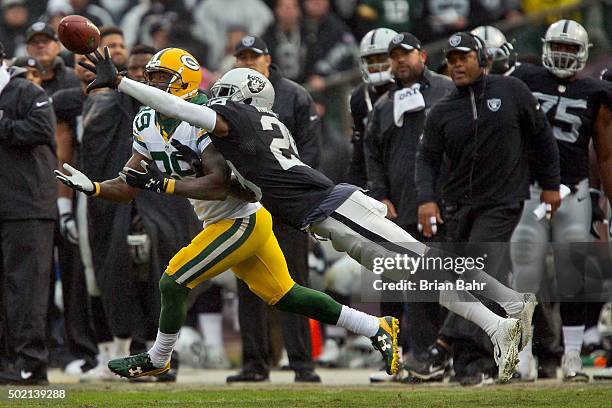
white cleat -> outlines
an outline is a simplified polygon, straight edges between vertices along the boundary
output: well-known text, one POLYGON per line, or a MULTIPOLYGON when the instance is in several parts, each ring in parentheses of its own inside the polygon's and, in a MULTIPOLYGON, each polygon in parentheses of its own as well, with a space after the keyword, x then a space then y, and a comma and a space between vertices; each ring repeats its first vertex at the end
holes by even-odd
POLYGON ((537 361, 533 355, 534 354, 529 354, 529 355, 521 359, 519 363, 518 370, 518 378, 520 382, 534 382, 538 376, 538 372, 537 361))
POLYGON ((316 360, 319 365, 327 367, 334 367, 338 366, 341 354, 339 344, 333 339, 329 338, 325 340, 325 341, 322 353, 316 360))
POLYGON ((91 382, 122 381, 121 377, 114 375, 107 367, 106 363, 99 363, 97 366, 88 371, 84 373, 80 376, 80 382, 83 383, 87 382, 91 382))
POLYGON ((531 339, 533 331, 532 324, 533 315, 538 302, 535 294, 531 293, 525 293, 523 301, 524 303, 524 307, 522 311, 515 314, 509 315, 510 318, 514 318, 520 320, 522 326, 522 330, 521 341, 519 347, 519 352, 528 344, 531 339))
POLYGON ((496 331, 491 338, 494 348, 494 358, 499 370, 498 375, 500 383, 508 382, 512 377, 517 368, 519 360, 518 356, 522 330, 521 322, 517 319, 513 318, 506 318, 499 325, 496 331))
POLYGON ((203 368, 222 369, 227 369, 231 368, 231 364, 223 347, 221 346, 204 346, 202 349, 202 353, 200 357, 200 363, 203 368))
POLYGON ((562 362, 563 381, 568 382, 589 382, 589 377, 583 370, 582 362, 579 350, 571 350, 563 355, 562 362))

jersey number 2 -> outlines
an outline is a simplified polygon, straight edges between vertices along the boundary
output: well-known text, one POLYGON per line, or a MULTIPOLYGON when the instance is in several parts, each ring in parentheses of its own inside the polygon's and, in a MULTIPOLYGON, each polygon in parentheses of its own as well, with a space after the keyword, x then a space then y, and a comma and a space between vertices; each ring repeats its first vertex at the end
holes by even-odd
POLYGON ((285 171, 295 166, 305 166, 305 164, 299 160, 295 143, 289 131, 283 123, 274 116, 261 116, 261 123, 263 130, 274 130, 273 125, 276 125, 282 137, 274 136, 270 145, 270 149, 280 165, 285 171))

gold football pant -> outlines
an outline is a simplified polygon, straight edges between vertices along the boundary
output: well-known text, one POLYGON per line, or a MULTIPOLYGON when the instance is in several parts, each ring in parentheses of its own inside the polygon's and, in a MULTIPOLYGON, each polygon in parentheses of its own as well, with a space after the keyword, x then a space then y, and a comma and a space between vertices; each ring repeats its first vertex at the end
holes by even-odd
POLYGON ((268 211, 262 208, 255 213, 247 217, 235 219, 224 219, 206 226, 204 230, 197 235, 190 244, 179 251, 170 261, 165 273, 177 283, 191 289, 203 282, 231 268, 235 275, 246 283, 253 292, 269 304, 273 305, 287 293, 295 284, 289 273, 285 259, 272 230, 272 218, 268 211))

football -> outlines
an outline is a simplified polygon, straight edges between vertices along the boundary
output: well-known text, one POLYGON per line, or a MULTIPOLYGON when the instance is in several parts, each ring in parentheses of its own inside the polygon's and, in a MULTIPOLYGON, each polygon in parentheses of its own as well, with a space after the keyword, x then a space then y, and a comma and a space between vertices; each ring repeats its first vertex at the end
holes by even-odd
POLYGON ((58 28, 58 37, 62 44, 69 50, 78 54, 87 54, 92 52, 97 49, 100 43, 100 33, 98 28, 88 19, 82 16, 76 15, 70 15, 63 18, 60 22, 58 28))

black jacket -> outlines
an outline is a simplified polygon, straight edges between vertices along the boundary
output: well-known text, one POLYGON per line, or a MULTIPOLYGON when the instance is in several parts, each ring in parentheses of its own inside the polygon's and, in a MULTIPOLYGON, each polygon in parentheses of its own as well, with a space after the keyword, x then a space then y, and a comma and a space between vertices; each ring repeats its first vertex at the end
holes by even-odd
POLYGON ((321 122, 317 115, 313 99, 307 91, 300 85, 282 76, 277 66, 273 64, 270 67, 270 74, 269 78, 275 90, 275 100, 272 110, 278 115, 280 120, 288 129, 291 133, 296 143, 301 161, 316 169, 319 163, 321 134, 321 122))
POLYGON ((417 203, 414 191, 414 173, 417 144, 423 131, 426 115, 433 105, 453 90, 453 84, 448 78, 437 74, 425 69, 420 90, 425 101, 426 109, 417 112, 405 113, 402 127, 396 127, 394 120, 394 94, 402 87, 396 86, 380 98, 375 105, 365 134, 364 145, 365 160, 367 171, 367 185, 371 196, 377 199, 387 198, 392 202, 398 212, 398 218, 394 221, 402 227, 417 224, 417 203))
POLYGON ((53 172, 57 168, 55 150, 55 117, 49 97, 42 88, 24 78, 25 69, 15 68, 10 70, 11 78, 0 95, 0 173, 0 189, 3 193, 0 202, 0 221, 14 219, 56 219, 57 184, 53 172))
POLYGON ((81 87, 81 82, 75 73, 73 69, 66 66, 63 59, 60 57, 56 57, 53 65, 54 77, 51 79, 43 81, 42 87, 46 90, 49 95, 53 95, 56 92, 62 89, 66 89, 74 87, 81 87))
POLYGON ((449 179, 442 189, 442 196, 448 204, 473 204, 484 205, 519 202, 529 197, 529 175, 530 165, 540 185, 545 189, 559 189, 559 156, 557 146, 547 121, 538 103, 525 84, 516 78, 493 75, 480 77, 472 86, 457 89, 437 103, 428 116, 423 137, 418 147, 416 174, 416 184, 419 204, 438 200, 433 185, 444 155, 448 160, 450 167, 449 179), (537 160, 529 163, 529 150, 538 151, 537 160))

